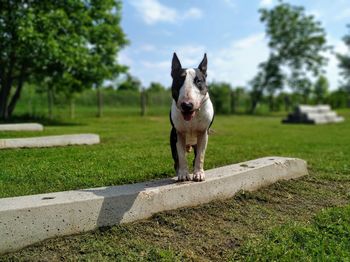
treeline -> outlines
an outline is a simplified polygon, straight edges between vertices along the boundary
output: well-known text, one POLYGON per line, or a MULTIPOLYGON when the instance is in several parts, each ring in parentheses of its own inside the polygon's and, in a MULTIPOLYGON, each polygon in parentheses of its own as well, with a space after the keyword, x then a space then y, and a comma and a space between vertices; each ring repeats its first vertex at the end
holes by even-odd
POLYGON ((225 114, 244 113, 248 114, 252 113, 267 112, 277 112, 281 111, 290 112, 296 105, 303 104, 330 104, 332 108, 346 108, 350 106, 350 98, 348 93, 345 89, 340 89, 332 91, 325 90, 321 95, 316 88, 311 89, 307 96, 302 93, 292 92, 280 92, 272 96, 267 94, 261 96, 257 104, 254 103, 255 95, 254 90, 248 90, 243 87, 230 88, 232 87, 226 83, 211 83, 209 88, 216 113, 225 114))
MULTIPOLYGON (((163 114, 168 113, 172 100, 170 88, 165 87, 159 83, 152 83, 145 89, 141 88, 141 83, 131 76, 127 76, 126 79, 117 86, 111 85, 107 87, 99 89, 87 89, 80 93, 75 95, 73 109, 71 100, 67 100, 65 94, 61 92, 47 93, 44 89, 33 86, 27 86, 18 105, 18 113, 25 113, 32 117, 38 115, 52 118, 57 117, 62 110, 67 112, 74 119, 76 109, 87 108, 95 114, 101 116, 105 110, 113 109, 132 108, 139 114, 147 114, 151 111, 154 114, 163 114)), ((287 92, 280 92, 272 96, 268 94, 264 94, 260 99, 258 104, 254 105, 254 90, 250 90, 246 87, 232 87, 229 83, 213 82, 208 84, 209 92, 217 114, 242 114, 290 111, 298 104, 329 104, 334 108, 345 108, 350 106, 350 97, 348 92, 344 89, 329 91, 328 82, 326 78, 321 76, 307 93, 287 92), (252 107, 255 106, 254 113, 252 107)))

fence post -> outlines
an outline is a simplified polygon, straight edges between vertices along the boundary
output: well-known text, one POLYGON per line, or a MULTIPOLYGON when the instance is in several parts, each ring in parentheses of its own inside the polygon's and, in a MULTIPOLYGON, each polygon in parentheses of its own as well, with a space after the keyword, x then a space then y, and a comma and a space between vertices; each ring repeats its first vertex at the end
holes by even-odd
POLYGON ((146 92, 145 88, 142 88, 141 91, 140 96, 141 94, 141 116, 144 116, 146 112, 146 92))
POLYGON ((97 91, 97 102, 98 110, 97 117, 102 117, 103 111, 103 98, 100 86, 99 85, 96 87, 97 91))

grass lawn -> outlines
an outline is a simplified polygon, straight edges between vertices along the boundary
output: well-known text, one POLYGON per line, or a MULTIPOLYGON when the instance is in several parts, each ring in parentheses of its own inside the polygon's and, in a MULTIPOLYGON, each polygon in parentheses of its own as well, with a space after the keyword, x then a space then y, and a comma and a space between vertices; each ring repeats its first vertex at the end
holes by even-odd
MULTIPOLYGON (((243 192, 232 199, 212 203, 198 207, 161 213, 148 220, 110 228, 77 236, 48 240, 43 243, 3 257, 3 260, 93 260, 123 260, 127 261, 154 260, 198 260, 278 260, 282 259, 325 260, 345 257, 350 260, 349 224, 350 184, 350 110, 339 112, 347 118, 344 123, 318 126, 304 125, 281 125, 281 115, 263 116, 217 116, 213 125, 214 134, 210 136, 205 164, 206 169, 265 156, 283 156, 298 157, 308 161, 310 175, 295 181, 281 182, 252 193, 243 192)), ((5 197, 82 188, 130 183, 174 175, 169 145, 170 124, 167 115, 140 117, 135 112, 131 114, 107 111, 102 119, 86 114, 72 123, 59 122, 47 127, 42 135, 94 132, 100 134, 102 143, 94 146, 76 146, 61 148, 0 150, 0 197, 5 197)), ((0 132, 0 138, 34 136, 39 133, 11 133, 0 132)))

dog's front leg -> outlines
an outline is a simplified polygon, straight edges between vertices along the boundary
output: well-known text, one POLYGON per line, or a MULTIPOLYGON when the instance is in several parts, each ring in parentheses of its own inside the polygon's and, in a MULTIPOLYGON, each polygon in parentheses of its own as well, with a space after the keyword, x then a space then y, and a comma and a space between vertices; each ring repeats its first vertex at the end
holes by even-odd
POLYGON ((208 139, 208 134, 207 130, 203 132, 199 134, 198 133, 197 142, 197 152, 195 160, 194 172, 193 179, 195 181, 203 181, 205 180, 204 165, 204 161, 205 153, 207 145, 208 139))
POLYGON ((176 145, 178 156, 179 165, 177 171, 178 181, 181 181, 190 180, 190 177, 187 165, 186 152, 186 135, 179 132, 177 132, 177 141, 176 145))

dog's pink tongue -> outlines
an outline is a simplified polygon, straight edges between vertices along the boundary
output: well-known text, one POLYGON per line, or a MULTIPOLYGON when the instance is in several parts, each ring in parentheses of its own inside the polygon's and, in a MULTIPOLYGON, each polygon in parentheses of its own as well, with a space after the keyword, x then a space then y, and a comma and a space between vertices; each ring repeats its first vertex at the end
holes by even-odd
POLYGON ((195 113, 195 111, 188 113, 184 113, 183 116, 185 121, 189 121, 194 117, 195 113))

